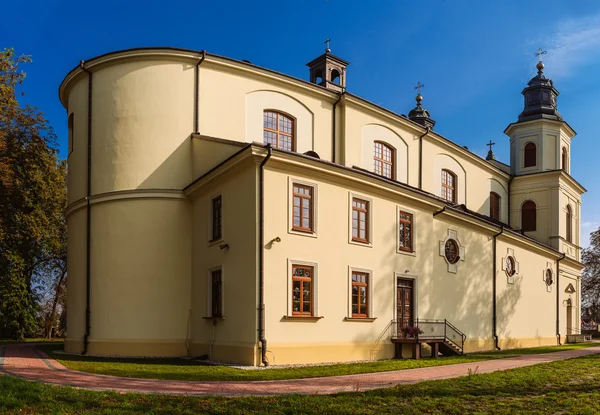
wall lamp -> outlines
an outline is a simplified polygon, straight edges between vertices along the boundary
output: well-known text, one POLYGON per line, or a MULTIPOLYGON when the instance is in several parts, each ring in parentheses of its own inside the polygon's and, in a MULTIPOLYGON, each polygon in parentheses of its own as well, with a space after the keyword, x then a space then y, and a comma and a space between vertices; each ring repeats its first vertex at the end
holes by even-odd
POLYGON ((229 245, 227 243, 225 244, 220 244, 219 247, 221 250, 228 249, 229 249, 229 245))

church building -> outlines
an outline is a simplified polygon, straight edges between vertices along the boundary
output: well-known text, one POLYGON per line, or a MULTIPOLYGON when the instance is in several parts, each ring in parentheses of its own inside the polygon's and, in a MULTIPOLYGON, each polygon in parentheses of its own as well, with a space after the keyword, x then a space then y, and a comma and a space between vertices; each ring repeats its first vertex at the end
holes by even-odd
POLYGON ((213 360, 249 365, 268 365, 366 360, 561 344, 580 327, 581 294, 580 201, 585 190, 570 174, 571 142, 576 133, 557 110, 558 91, 546 76, 541 58, 535 75, 523 90, 524 106, 504 129, 510 146, 510 164, 497 161, 491 148, 486 160, 438 133, 436 123, 424 106, 420 90, 407 116, 395 113, 346 90, 349 63, 327 51, 307 64, 309 82, 239 60, 199 51, 170 48, 141 48, 110 53, 82 62, 65 76, 58 93, 68 117, 68 311, 66 352, 96 355, 149 356, 207 356, 213 360))

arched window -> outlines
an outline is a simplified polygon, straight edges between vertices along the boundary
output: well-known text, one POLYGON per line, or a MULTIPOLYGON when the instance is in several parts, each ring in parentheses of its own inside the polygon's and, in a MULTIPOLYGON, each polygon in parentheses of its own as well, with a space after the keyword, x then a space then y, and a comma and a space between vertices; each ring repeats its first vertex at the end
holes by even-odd
POLYGON ((294 120, 285 114, 273 111, 265 110, 263 119, 264 135, 264 144, 270 144, 275 148, 291 151, 294 151, 295 147, 295 137, 294 120))
POLYGON ((387 144, 382 142, 376 141, 374 144, 374 173, 386 177, 390 179, 395 179, 395 151, 392 147, 387 144))
POLYGON ((497 220, 500 220, 500 203, 501 199, 499 195, 498 194, 494 192, 490 192, 490 217, 497 220))
POLYGON ((339 71, 334 69, 331 73, 331 82, 335 84, 340 84, 340 75, 339 71))
POLYGON ((536 230, 536 204, 532 201, 527 201, 522 205, 521 226, 522 231, 528 232, 536 230))
POLYGON ((315 70, 315 78, 314 82, 319 85, 322 85, 323 83, 323 79, 322 72, 321 70, 317 70, 316 72, 315 70))
POLYGON ((448 170, 444 169, 441 173, 441 197, 451 202, 456 203, 456 196, 457 180, 456 175, 452 172, 448 170))
POLYGON ((566 205, 566 239, 568 242, 572 242, 572 211, 570 205, 566 205))
POLYGON ((524 152, 524 167, 531 167, 536 166, 536 146, 534 143, 530 142, 525 145, 524 152))
POLYGON ((561 167, 566 173, 567 171, 567 162, 568 158, 567 155, 567 151, 566 147, 563 147, 562 150, 562 162, 561 167))
POLYGON ((74 140, 73 134, 74 122, 74 113, 71 113, 68 117, 68 155, 70 155, 73 150, 74 140))

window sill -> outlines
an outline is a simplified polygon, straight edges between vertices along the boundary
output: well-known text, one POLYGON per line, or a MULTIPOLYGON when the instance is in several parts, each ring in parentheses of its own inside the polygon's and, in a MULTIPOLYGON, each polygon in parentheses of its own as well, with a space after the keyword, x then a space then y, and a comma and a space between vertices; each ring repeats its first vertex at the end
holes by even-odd
POLYGON ((226 318, 223 316, 215 317, 209 316, 205 316, 203 317, 202 318, 202 319, 207 320, 223 320, 226 318))
POLYGON ((347 317, 343 320, 345 321, 358 322, 373 322, 377 319, 376 317, 372 318, 364 317, 347 317))
POLYGON ((315 231, 307 231, 295 229, 294 230, 293 228, 288 230, 288 233, 291 234, 308 237, 317 238, 317 235, 315 231))
POLYGON ((294 315, 290 316, 288 315, 284 315, 282 320, 287 320, 294 321, 292 320, 303 321, 311 321, 315 322, 325 317, 321 316, 308 316, 294 315))
POLYGON ((416 251, 407 251, 398 249, 395 251, 399 254, 401 254, 411 256, 416 256, 416 251))
POLYGON ((224 238, 222 237, 218 239, 210 240, 208 241, 208 245, 209 247, 217 244, 222 243, 224 242, 224 238))
POLYGON ((350 239, 348 242, 351 244, 360 246, 372 248, 372 242, 358 240, 350 239))

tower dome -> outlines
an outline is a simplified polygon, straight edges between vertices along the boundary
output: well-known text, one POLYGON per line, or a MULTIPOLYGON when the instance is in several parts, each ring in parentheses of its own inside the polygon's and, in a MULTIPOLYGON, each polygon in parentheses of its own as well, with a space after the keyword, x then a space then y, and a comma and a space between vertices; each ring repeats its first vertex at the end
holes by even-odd
POLYGON ((408 117, 411 120, 426 127, 433 129, 435 122, 430 116, 429 111, 423 108, 421 103, 423 99, 422 95, 420 93, 420 89, 425 86, 419 82, 415 88, 418 92, 418 95, 416 97, 417 106, 409 112, 408 117))
POLYGON ((540 57, 536 66, 538 73, 529 81, 528 85, 522 92, 524 99, 524 111, 518 116, 519 121, 527 121, 540 118, 556 120, 562 120, 562 117, 557 110, 557 97, 559 93, 554 87, 551 79, 546 78, 543 72, 545 66, 542 61, 541 56, 547 52, 540 50, 535 54, 540 57))

